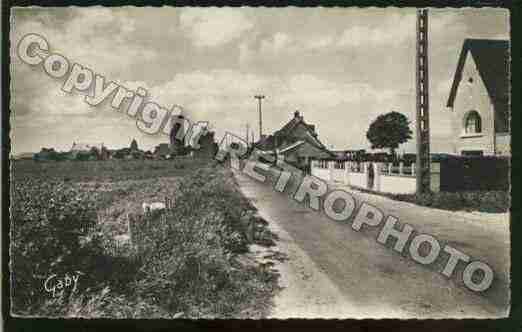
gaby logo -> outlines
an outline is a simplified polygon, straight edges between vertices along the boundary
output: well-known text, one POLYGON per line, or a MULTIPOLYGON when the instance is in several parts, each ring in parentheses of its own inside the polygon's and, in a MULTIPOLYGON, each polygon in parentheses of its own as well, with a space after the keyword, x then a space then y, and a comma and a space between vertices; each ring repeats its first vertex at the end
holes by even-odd
POLYGON ((61 296, 66 289, 72 288, 71 292, 74 292, 77 288, 78 283, 80 275, 84 274, 80 271, 76 271, 70 274, 66 273, 62 276, 55 274, 50 275, 44 282, 44 288, 46 292, 52 294, 52 298, 59 296, 61 296))

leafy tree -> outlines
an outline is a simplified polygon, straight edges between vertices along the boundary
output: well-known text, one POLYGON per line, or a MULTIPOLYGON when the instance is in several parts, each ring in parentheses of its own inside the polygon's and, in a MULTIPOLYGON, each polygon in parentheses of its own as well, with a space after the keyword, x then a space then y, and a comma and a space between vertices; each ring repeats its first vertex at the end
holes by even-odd
POLYGON ((134 138, 131 143, 130 148, 132 150, 138 150, 138 145, 136 140, 134 138))
POLYGON ((406 116, 397 112, 393 111, 388 113, 379 115, 370 125, 366 135, 367 138, 371 144, 371 148, 374 149, 389 148, 392 155, 395 156, 395 149, 397 149, 399 145, 406 142, 412 138, 412 132, 409 127, 409 121, 406 116))

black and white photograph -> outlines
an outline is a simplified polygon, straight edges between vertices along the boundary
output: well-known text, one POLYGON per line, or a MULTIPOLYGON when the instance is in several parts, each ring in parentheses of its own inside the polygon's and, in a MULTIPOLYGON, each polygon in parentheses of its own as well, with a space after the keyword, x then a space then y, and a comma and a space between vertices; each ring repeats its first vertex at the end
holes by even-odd
POLYGON ((326 7, 254 7, 20 6, 9 9, 9 131, 9 272, 10 315, 21 318, 208 319, 496 319, 510 316, 511 116, 511 62, 510 11, 504 8, 326 7))

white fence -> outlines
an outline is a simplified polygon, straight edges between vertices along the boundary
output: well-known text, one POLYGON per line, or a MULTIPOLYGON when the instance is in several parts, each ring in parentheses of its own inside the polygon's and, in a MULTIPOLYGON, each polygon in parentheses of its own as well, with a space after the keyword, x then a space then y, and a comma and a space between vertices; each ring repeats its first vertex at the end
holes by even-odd
MULTIPOLYGON (((416 190, 415 163, 407 165, 402 162, 398 163, 366 162, 344 161, 312 160, 311 169, 311 174, 327 181, 341 183, 370 190, 392 193, 414 193, 416 190)), ((432 161, 431 168, 431 187, 432 191, 439 191, 440 185, 440 164, 432 161)))

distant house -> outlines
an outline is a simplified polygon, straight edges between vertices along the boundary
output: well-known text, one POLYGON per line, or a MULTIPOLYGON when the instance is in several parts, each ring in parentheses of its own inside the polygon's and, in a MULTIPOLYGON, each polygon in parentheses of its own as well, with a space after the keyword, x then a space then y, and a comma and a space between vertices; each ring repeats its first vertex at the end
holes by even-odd
POLYGON ((168 143, 160 143, 160 144, 156 146, 154 151, 153 154, 156 160, 157 159, 168 159, 171 157, 172 153, 171 148, 168 143))
POLYGON ((68 159, 79 160, 104 160, 109 159, 109 151, 102 143, 98 144, 78 143, 74 142, 68 154, 68 159))
POLYGON ((509 41, 503 40, 466 39, 463 44, 447 103, 447 106, 452 113, 453 153, 465 155, 510 155, 509 98, 509 41))
POLYGON ((145 151, 144 154, 144 159, 146 159, 150 160, 154 159, 154 155, 153 152, 149 151, 145 151))
POLYGON ((40 152, 34 154, 33 159, 37 161, 52 161, 57 159, 58 154, 59 153, 54 150, 54 148, 42 148, 40 152))
POLYGON ((115 159, 123 159, 127 160, 134 159, 133 156, 132 151, 130 148, 126 147, 124 148, 122 148, 114 150, 111 151, 111 157, 115 159))
POLYGON ((331 152, 335 155, 335 159, 341 161, 348 160, 352 160, 356 159, 356 157, 362 153, 365 153, 365 150, 331 150, 331 152))
POLYGON ((118 149, 108 151, 109 153, 109 159, 120 159, 127 160, 144 159, 145 157, 145 152, 139 149, 138 146, 137 142, 134 138, 131 142, 129 147, 126 147, 118 149))
POLYGON ((93 148, 100 150, 104 147, 103 143, 96 144, 80 143, 73 142, 73 144, 70 150, 70 152, 86 151, 90 151, 93 148))
POLYGON ((12 159, 19 160, 29 160, 33 159, 35 154, 31 152, 24 152, 26 153, 22 153, 12 156, 12 159))
POLYGON ((310 166, 311 159, 327 159, 334 158, 335 154, 328 150, 319 139, 314 126, 305 122, 303 116, 296 110, 293 118, 279 130, 272 135, 263 137, 260 141, 255 144, 256 148, 263 151, 276 154, 285 161, 307 171, 310 166))

